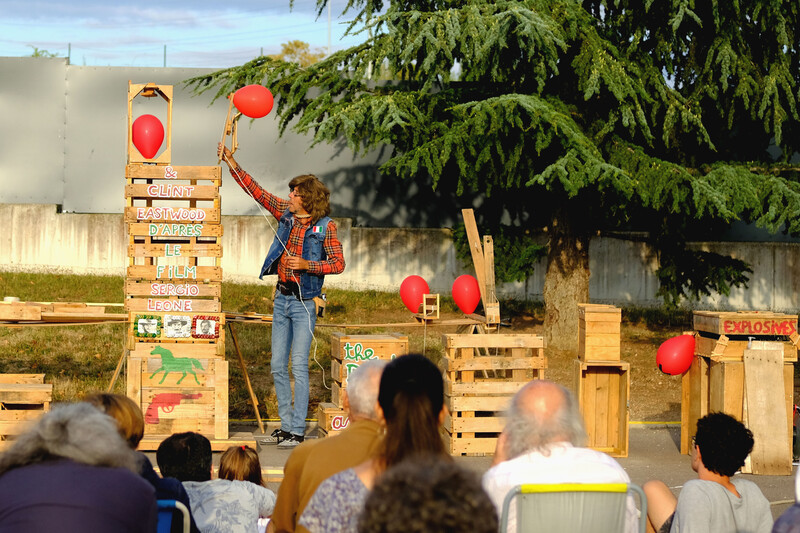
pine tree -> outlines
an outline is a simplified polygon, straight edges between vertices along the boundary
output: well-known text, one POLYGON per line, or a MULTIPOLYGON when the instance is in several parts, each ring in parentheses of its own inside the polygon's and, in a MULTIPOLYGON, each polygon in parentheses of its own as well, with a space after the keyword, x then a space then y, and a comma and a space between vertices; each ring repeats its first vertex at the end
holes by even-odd
MULTIPOLYGON (((345 141, 358 153, 388 145, 393 149, 380 171, 398 178, 425 178, 433 188, 452 188, 462 195, 482 194, 485 201, 477 213, 482 231, 494 233, 497 248, 515 252, 505 260, 497 253, 499 280, 520 279, 530 272, 531 261, 547 251, 545 331, 550 347, 573 349, 578 302, 589 301, 589 238, 601 231, 632 228, 643 232, 658 252, 660 293, 670 305, 715 291, 724 294, 748 281, 749 265, 729 257, 687 249, 686 241, 710 235, 739 219, 772 230, 800 234, 800 187, 796 179, 799 168, 790 164, 800 142, 798 99, 800 67, 800 3, 786 0, 585 0, 493 0, 349 0, 350 30, 365 35, 364 42, 305 68, 267 58, 187 81, 198 93, 215 87, 219 98, 248 83, 263 83, 279 96, 277 107, 282 127, 313 134, 315 143, 345 141), (372 83, 367 79, 376 65, 389 74, 390 83, 372 83), (543 229, 550 240, 545 250, 529 236, 543 229)), ((321 13, 326 0, 317 1, 321 13)))

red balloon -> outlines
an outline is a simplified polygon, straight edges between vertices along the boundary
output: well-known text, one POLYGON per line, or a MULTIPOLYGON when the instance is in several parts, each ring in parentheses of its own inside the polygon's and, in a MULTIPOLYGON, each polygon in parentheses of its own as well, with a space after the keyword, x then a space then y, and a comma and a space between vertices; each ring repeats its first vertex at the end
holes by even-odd
POLYGON ((152 115, 147 114, 139 117, 132 123, 132 141, 134 145, 146 159, 152 159, 158 151, 164 139, 164 129, 162 124, 158 118, 152 115))
POLYGON ((251 118, 261 118, 267 115, 271 110, 273 106, 273 95, 267 88, 257 84, 253 84, 240 88, 234 93, 233 102, 237 109, 245 115, 251 118))
POLYGON ((683 334, 669 339, 660 345, 657 351, 656 364, 662 372, 671 375, 677 375, 682 374, 689 370, 695 353, 695 339, 694 335, 688 334, 683 334))
POLYGON ((405 306, 413 313, 419 312, 419 308, 423 301, 423 296, 430 293, 428 284, 423 278, 417 275, 412 275, 405 278, 401 284, 400 289, 400 296, 405 306))
POLYGON ((478 305, 481 299, 479 287, 477 280, 472 275, 460 275, 454 282, 452 286, 452 295, 456 304, 463 313, 470 314, 474 312, 478 305))

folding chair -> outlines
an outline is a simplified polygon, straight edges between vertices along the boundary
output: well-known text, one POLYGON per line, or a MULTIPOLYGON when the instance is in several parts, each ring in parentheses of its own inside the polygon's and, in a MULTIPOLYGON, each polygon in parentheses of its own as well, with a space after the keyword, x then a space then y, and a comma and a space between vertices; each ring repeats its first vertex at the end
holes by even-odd
POLYGON ((174 500, 157 500, 158 512, 157 533, 170 533, 174 517, 178 510, 182 519, 182 529, 183 533, 190 533, 190 513, 186 506, 181 502, 174 500))
POLYGON ((640 514, 638 522, 639 533, 645 533, 647 516, 647 501, 640 486, 630 483, 565 483, 563 484, 525 484, 514 487, 506 496, 503 503, 500 528, 501 533, 509 531, 509 520, 512 515, 510 509, 513 500, 516 508, 516 517, 515 526, 510 529, 514 532, 529 532, 538 531, 574 533, 622 533, 626 531, 627 504, 629 492, 634 492, 640 496, 640 514))

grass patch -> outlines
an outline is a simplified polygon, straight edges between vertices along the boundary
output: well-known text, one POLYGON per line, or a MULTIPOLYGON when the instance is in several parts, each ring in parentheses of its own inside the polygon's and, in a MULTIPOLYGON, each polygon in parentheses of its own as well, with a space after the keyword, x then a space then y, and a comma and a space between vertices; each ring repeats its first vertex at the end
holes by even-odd
MULTIPOLYGON (((89 392, 106 389, 123 350, 128 326, 124 324, 101 324, 88 326, 0 328, 0 373, 44 373, 46 382, 54 384, 54 401, 76 401, 89 392)), ((329 401, 331 336, 337 332, 354 335, 396 333, 408 336, 410 351, 424 354, 438 364, 443 356, 442 333, 457 333, 457 327, 387 326, 414 321, 396 292, 328 290, 326 316, 319 320, 315 331, 316 343, 312 344, 310 368, 310 415, 315 416, 317 403, 329 401), (354 329, 329 326, 333 324, 385 324, 354 329)), ((121 304, 117 307, 107 307, 107 312, 122 312, 124 278, 109 276, 88 276, 0 272, 0 296, 16 296, 25 301, 59 301, 121 304)), ((623 360, 631 361, 635 376, 634 385, 646 377, 652 378, 654 390, 662 386, 660 380, 667 380, 655 368, 654 359, 657 346, 669 337, 692 328, 691 311, 666 311, 662 309, 623 308, 622 317, 623 360)), ((269 324, 237 324, 233 326, 251 382, 260 403, 260 413, 263 418, 277 418, 277 408, 270 366, 271 329, 269 324)), ((222 284, 223 309, 227 312, 272 313, 272 284, 222 284)), ((512 327, 501 329, 502 333, 541 333, 544 309, 540 302, 505 300, 500 303, 503 321, 512 327)), ((254 414, 234 346, 228 335, 225 358, 230 362, 229 401, 231 419, 254 419, 254 414)), ((552 352, 547 376, 569 386, 572 380, 572 359, 562 363, 552 352)), ((445 319, 463 317, 451 298, 442 294, 440 316, 445 319)), ((633 407, 638 409, 638 398, 651 402, 649 388, 636 397, 633 407)), ((116 383, 115 392, 124 393, 124 378, 116 383)))

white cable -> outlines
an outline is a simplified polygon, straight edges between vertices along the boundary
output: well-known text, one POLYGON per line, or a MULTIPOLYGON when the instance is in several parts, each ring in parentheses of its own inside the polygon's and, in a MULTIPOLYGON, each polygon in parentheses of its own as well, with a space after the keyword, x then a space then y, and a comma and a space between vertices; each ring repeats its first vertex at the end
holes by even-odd
MULTIPOLYGON (((291 275, 298 287, 298 296, 308 316, 308 328, 312 337, 313 351, 313 360, 320 368, 322 372, 322 382, 324 387, 329 390, 332 389, 325 383, 325 370, 316 357, 318 345, 317 339, 314 334, 314 329, 311 325, 311 316, 307 307, 303 302, 301 285, 293 270, 291 275)), ((254 202, 267 222, 270 220, 266 213, 267 209, 258 201, 254 197, 250 190, 245 187, 241 187, 254 202)), ((242 176, 237 169, 238 165, 232 165, 230 161, 225 154, 224 146, 221 155, 229 167, 236 175, 241 183, 242 176)), ((278 235, 276 230, 268 222, 268 225, 273 232, 276 238, 283 248, 285 253, 291 257, 291 253, 278 235)), ((291 346, 290 348, 290 357, 291 355, 291 346)))

